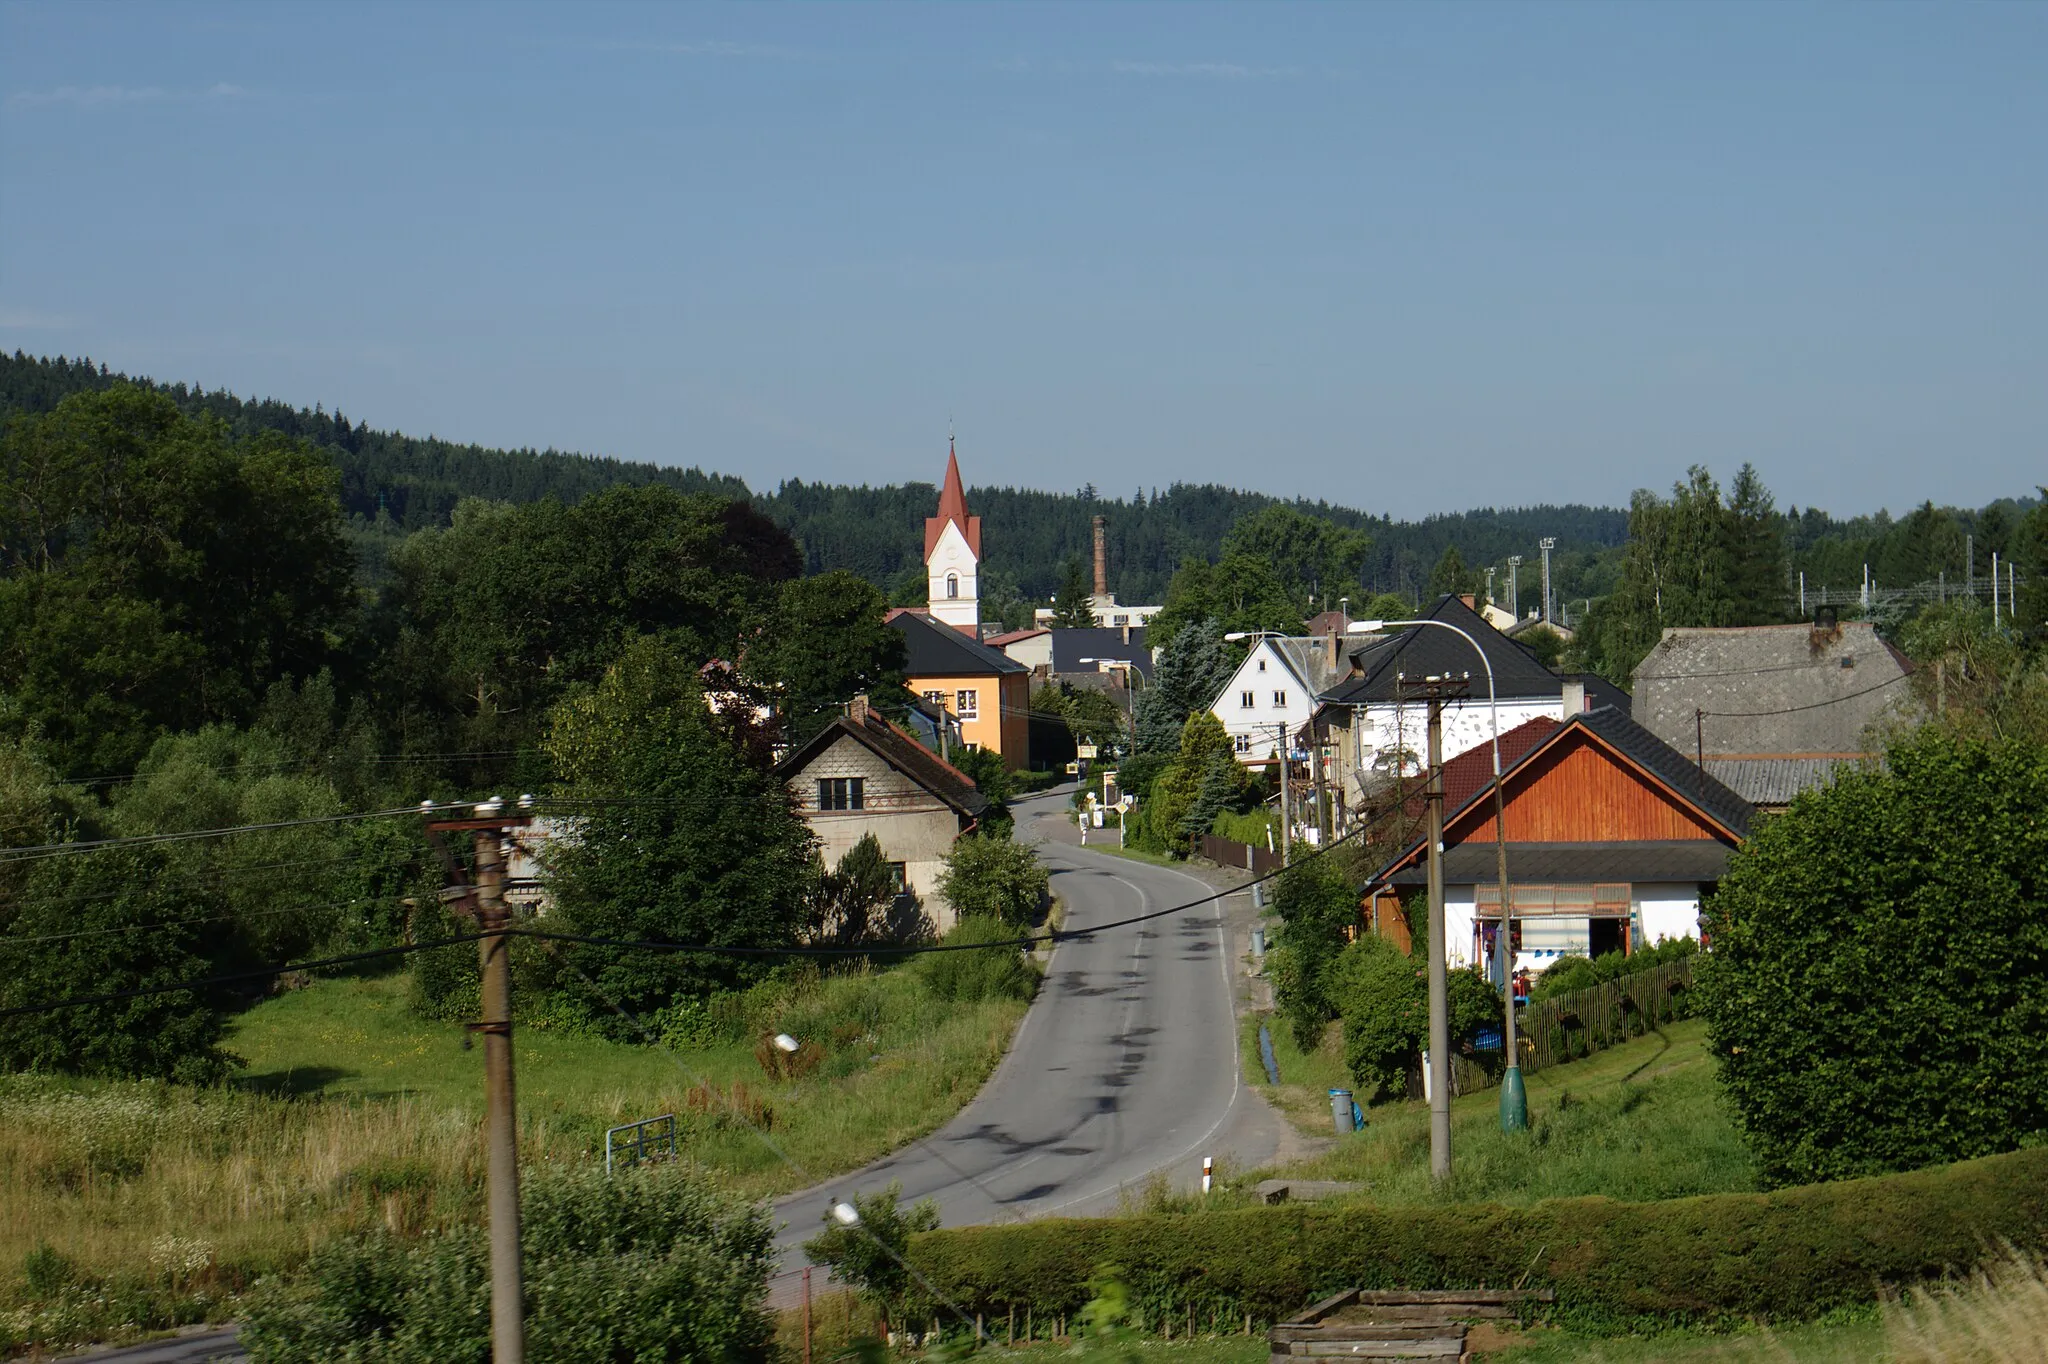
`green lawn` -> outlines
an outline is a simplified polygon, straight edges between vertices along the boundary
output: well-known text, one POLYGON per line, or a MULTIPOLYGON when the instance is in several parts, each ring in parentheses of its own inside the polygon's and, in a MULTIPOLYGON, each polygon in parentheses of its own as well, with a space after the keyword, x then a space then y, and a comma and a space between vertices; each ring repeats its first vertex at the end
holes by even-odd
MULTIPOLYGON (((1334 1150, 1286 1169, 1292 1176, 1365 1182, 1374 1202, 1479 1201, 1526 1203, 1548 1198, 1599 1194, 1632 1202, 1756 1188, 1753 1165, 1722 1103, 1700 1021, 1690 1019, 1583 1060, 1528 1075, 1530 1131, 1506 1136, 1498 1127, 1498 1091, 1490 1090, 1453 1100, 1453 1176, 1444 1189, 1433 1188, 1428 1175, 1428 1116, 1421 1102, 1389 1103, 1367 1109, 1365 1130, 1338 1140, 1334 1150)), ((1266 1092, 1305 1132, 1331 1134, 1326 1088, 1345 1082, 1333 1040, 1307 1057, 1294 1048, 1283 1027, 1274 1034, 1283 1084, 1266 1092)))
POLYGON ((1809 1324, 1765 1332, 1747 1332, 1730 1335, 1678 1331, 1648 1337, 1596 1339, 1540 1330, 1532 1333, 1531 1343, 1479 1356, 1491 1364, 1849 1364, 1893 1359, 1883 1324, 1876 1320, 1809 1324))
MULTIPOLYGON (((670 1112, 685 1114, 689 1155, 747 1194, 780 1193, 859 1166, 939 1126, 970 1099, 1002 1054, 1026 1006, 1016 1000, 958 1005, 934 1001, 911 970, 827 979, 789 1004, 786 1028, 806 1038, 842 1035, 818 1072, 801 1080, 776 1082, 765 1076, 750 1043, 677 1051, 524 1027, 516 1034, 516 1085, 522 1119, 544 1123, 589 1150, 600 1149, 607 1126, 670 1112), (767 1131, 740 1116, 753 1102, 767 1105, 767 1131)), ((404 975, 382 977, 324 980, 261 1004, 238 1019, 227 1045, 249 1062, 241 1083, 248 1088, 302 1097, 408 1102, 421 1108, 482 1112, 482 1051, 465 1049, 461 1026, 421 1019, 407 1007, 404 975)))

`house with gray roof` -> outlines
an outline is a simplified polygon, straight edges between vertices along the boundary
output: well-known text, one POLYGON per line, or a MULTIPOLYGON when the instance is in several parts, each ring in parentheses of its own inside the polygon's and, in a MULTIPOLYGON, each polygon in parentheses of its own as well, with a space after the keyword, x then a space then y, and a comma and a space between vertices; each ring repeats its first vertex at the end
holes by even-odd
POLYGON ((1708 773, 1762 808, 1784 808, 1799 792, 1827 784, 1843 767, 1876 762, 1882 747, 1877 734, 1889 723, 1911 723, 1917 711, 1908 683, 1913 666, 1865 621, 1726 628, 1669 628, 1634 672, 1631 715, 1668 745, 1694 757, 1708 773))

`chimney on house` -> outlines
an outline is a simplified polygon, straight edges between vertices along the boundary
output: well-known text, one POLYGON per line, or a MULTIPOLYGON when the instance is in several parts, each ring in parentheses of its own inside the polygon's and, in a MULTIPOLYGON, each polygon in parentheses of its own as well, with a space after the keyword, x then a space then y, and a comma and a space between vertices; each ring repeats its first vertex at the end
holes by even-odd
POLYGON ((1580 679, 1568 679, 1563 682, 1561 702, 1562 718, 1568 721, 1575 715, 1582 713, 1587 709, 1585 682, 1580 679))
POLYGON ((1093 543, 1094 595, 1099 601, 1108 595, 1106 566, 1106 517, 1097 514, 1092 519, 1093 543))
POLYGON ((865 726, 868 721, 870 713, 870 701, 867 694, 861 693, 856 695, 848 704, 848 715, 855 723, 865 726))

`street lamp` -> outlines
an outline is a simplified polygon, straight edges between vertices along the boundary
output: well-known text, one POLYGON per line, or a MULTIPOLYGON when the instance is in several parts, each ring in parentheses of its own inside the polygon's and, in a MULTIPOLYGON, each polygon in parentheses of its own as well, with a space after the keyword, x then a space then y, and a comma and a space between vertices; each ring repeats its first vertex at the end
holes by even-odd
POLYGON ((1075 660, 1082 664, 1093 664, 1112 672, 1123 670, 1127 695, 1127 711, 1128 741, 1133 751, 1135 746, 1135 692, 1145 680, 1143 672, 1133 660, 1091 657, 1085 657, 1075 660))
MULTIPOLYGON (((1500 1123, 1504 1132, 1524 1131, 1527 1127, 1526 1095, 1518 1063, 1512 953, 1510 949, 1512 913, 1505 833, 1504 803, 1496 684, 1489 660, 1475 638, 1460 627, 1433 618, 1395 623, 1448 629, 1465 639, 1479 656, 1487 676, 1492 734, 1493 790, 1501 916, 1498 940, 1505 999, 1503 1042, 1505 1063, 1500 1102, 1500 1123)), ((1442 1073, 1431 1076, 1440 1093, 1447 1092, 1448 1079, 1448 1036, 1431 1038, 1433 1072, 1441 1065, 1442 1073)), ((1382 633, 1389 623, 1380 619, 1357 622, 1348 627, 1350 634, 1372 635, 1382 633)))

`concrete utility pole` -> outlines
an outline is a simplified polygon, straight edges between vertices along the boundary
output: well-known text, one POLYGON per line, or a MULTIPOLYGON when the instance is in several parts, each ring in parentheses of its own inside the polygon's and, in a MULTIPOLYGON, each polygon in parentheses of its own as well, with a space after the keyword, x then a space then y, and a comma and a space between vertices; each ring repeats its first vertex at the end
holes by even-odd
POLYGON ((1548 625, 1553 619, 1553 609, 1550 564, 1550 556, 1556 542, 1554 537, 1544 537, 1539 542, 1542 558, 1542 621, 1548 625))
POLYGON ((1518 591, 1518 570, 1524 556, 1508 555, 1510 611, 1519 620, 1521 616, 1518 591))
POLYGON ((1432 676, 1424 681, 1428 702, 1427 743, 1429 771, 1427 790, 1427 884, 1429 908, 1427 981, 1428 995, 1428 1076, 1430 1119, 1430 1161, 1432 1181, 1442 1183, 1451 1173, 1450 1083, 1447 984, 1447 938, 1443 878, 1443 823, 1445 796, 1442 748, 1442 709, 1447 698, 1464 695, 1465 683, 1432 676))
POLYGON ((489 1230, 491 1259, 493 1364, 524 1364, 523 1284, 509 954, 508 917, 502 897, 503 877, 499 828, 475 832, 479 926, 487 935, 479 943, 486 1081, 489 1230))
POLYGON ((472 1027, 483 1035, 486 1084, 487 1199, 491 1269, 492 1364, 524 1364, 523 1286, 509 956, 509 916, 504 901, 501 843, 507 830, 529 823, 527 815, 504 815, 502 802, 495 798, 474 807, 477 818, 429 823, 429 834, 467 830, 474 835, 475 867, 471 898, 478 928, 484 935, 478 943, 481 974, 481 1019, 472 1027))
POLYGON ((1276 727, 1279 733, 1279 752, 1281 779, 1281 859, 1283 868, 1291 865, 1292 820, 1290 768, 1291 764, 1290 747, 1287 722, 1281 720, 1276 727))

